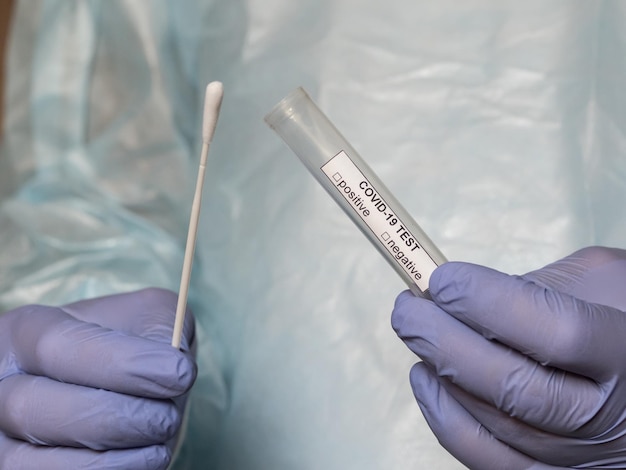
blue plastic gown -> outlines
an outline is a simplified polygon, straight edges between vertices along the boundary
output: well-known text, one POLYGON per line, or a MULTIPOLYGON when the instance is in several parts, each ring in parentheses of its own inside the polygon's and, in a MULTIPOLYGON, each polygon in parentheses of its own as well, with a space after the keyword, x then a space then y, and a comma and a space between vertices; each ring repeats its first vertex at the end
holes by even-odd
POLYGON ((510 272, 525 272, 591 243, 626 247, 626 96, 623 92, 626 4, 620 2, 363 0, 85 1, 49 0, 19 2, 11 35, 3 147, 0 162, 0 304, 3 309, 31 302, 58 304, 80 298, 150 286, 178 288, 186 228, 198 160, 201 103, 206 82, 221 80, 226 92, 209 162, 191 297, 200 332, 200 375, 191 400, 191 419, 177 469, 462 469, 435 441, 413 400, 407 370, 415 360, 390 329, 389 316, 395 295, 406 287, 261 118, 292 88, 302 85, 449 258, 480 263, 510 272))

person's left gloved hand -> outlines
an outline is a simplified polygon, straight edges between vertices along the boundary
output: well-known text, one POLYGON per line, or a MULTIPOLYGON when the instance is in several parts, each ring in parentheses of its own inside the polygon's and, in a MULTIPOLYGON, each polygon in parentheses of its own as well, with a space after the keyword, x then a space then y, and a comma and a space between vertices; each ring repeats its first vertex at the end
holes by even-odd
POLYGON ((0 316, 0 468, 16 470, 116 469, 154 470, 166 468, 171 458, 171 445, 180 428, 186 394, 194 382, 196 375, 193 316, 188 311, 180 351, 170 346, 177 298, 175 293, 161 289, 147 289, 135 292, 87 300, 56 308, 34 305, 21 307, 0 316))
POLYGON ((407 292, 398 297, 392 316, 392 325, 400 337, 423 361, 412 368, 410 378, 414 393, 428 423, 442 445, 460 461, 473 470, 510 470, 572 468, 626 468, 626 250, 593 247, 585 249, 541 269, 522 276, 511 276, 480 266, 463 263, 446 263, 435 270, 430 281, 431 301, 417 298, 407 292))

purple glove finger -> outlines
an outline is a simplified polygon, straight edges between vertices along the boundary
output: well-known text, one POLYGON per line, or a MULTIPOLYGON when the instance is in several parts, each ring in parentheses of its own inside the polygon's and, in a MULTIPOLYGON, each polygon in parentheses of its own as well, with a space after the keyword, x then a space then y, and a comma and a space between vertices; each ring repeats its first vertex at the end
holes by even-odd
POLYGON ((97 389, 61 383, 47 378, 20 374, 6 378, 0 382, 0 427, 6 435, 39 445, 74 447, 83 447, 98 450, 132 448, 164 443, 174 436, 180 424, 181 417, 172 400, 159 400, 140 398, 97 389))
POLYGON ((85 449, 75 449, 71 448, 35 446, 21 441, 9 438, 0 433, 0 468, 15 470, 59 470, 92 468, 100 470, 117 470, 122 469, 145 470, 166 470, 171 458, 170 451, 164 446, 154 446, 132 449, 101 452, 85 449))
POLYGON ((439 384, 465 409, 483 426, 487 429, 492 436, 525 454, 545 463, 570 467, 577 466, 584 468, 595 467, 610 468, 623 468, 623 458, 619 454, 623 443, 608 439, 602 444, 604 456, 590 462, 588 445, 582 445, 581 439, 572 435, 559 435, 539 430, 498 410, 453 384, 445 378, 438 378, 439 384))
POLYGON ((626 312, 626 289, 624 289, 624 279, 626 279, 626 250, 601 247, 587 247, 576 252, 543 268, 524 275, 524 279, 530 280, 537 284, 571 295, 587 302, 596 303, 613 307, 626 312))
POLYGON ((0 350, 6 350, 0 357, 12 359, 4 370, 0 370, 0 380, 7 376, 23 371, 27 373, 49 377, 60 381, 97 388, 101 388, 127 394, 157 398, 168 398, 180 395, 189 389, 195 378, 195 367, 192 358, 167 344, 129 335, 78 320, 58 308, 37 306, 26 306, 3 315, 4 335, 0 332, 0 350))
POLYGON ((555 470, 559 468, 540 463, 512 448, 497 439, 468 413, 440 384, 435 374, 428 370, 427 365, 418 362, 412 369, 410 378, 414 394, 423 413, 431 429, 442 445, 456 458, 470 469, 481 470, 555 470))
POLYGON ((585 302, 572 296, 548 289, 517 276, 510 276, 488 268, 464 263, 446 263, 435 270, 430 281, 430 291, 434 301, 443 309, 489 339, 495 339, 532 358, 542 364, 559 368, 601 381, 608 380, 615 372, 616 362, 620 362, 623 351, 623 342, 626 337, 626 316, 619 310, 585 302), (606 360, 614 357, 615 361, 606 360))
MULTIPOLYGON (((152 340, 170 344, 174 325, 177 298, 177 294, 168 290, 155 288, 147 288, 139 291, 85 300, 62 306, 63 310, 82 321, 95 323, 103 327, 152 340)), ((188 352, 195 338, 194 331, 194 319, 191 311, 187 310, 184 327, 181 349, 188 352)))
POLYGON ((431 302, 415 297, 407 291, 398 297, 392 316, 392 325, 401 339, 441 377, 446 377, 470 393, 512 416, 545 430, 561 431, 565 429, 576 430, 593 417, 605 393, 597 383, 580 376, 549 368, 540 367, 534 360, 497 342, 490 341, 469 327, 449 315, 431 302), (551 404, 558 401, 561 407, 555 409, 551 404))

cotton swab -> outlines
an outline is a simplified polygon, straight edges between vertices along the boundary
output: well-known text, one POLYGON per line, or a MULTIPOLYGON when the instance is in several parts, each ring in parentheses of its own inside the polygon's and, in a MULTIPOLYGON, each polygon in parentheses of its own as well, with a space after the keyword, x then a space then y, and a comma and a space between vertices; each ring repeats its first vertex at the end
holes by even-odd
POLYGON ((206 88, 204 106, 202 132, 202 141, 203 141, 195 191, 192 205, 180 285, 172 341, 171 345, 179 350, 183 329, 191 274, 196 242, 206 164, 209 149, 215 130, 223 96, 223 84, 216 81, 208 84, 206 88))

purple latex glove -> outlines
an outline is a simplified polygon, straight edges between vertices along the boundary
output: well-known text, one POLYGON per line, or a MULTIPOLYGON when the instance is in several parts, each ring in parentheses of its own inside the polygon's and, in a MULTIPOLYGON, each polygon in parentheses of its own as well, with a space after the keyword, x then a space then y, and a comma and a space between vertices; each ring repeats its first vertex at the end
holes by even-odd
POLYGON ((399 336, 423 361, 412 368, 410 378, 415 396, 431 428, 443 446, 470 469, 505 470, 572 468, 626 468, 626 250, 593 247, 584 249, 541 269, 522 276, 510 276, 484 267, 462 263, 447 263, 436 269, 430 281, 431 302, 403 292, 398 298, 392 316, 392 324, 399 336))
POLYGON ((0 468, 16 470, 35 469, 165 469, 171 458, 167 442, 175 436, 181 424, 183 400, 173 398, 182 396, 191 388, 196 376, 195 361, 189 352, 194 335, 194 323, 191 315, 187 314, 183 342, 184 353, 170 346, 177 297, 174 293, 160 289, 147 289, 142 291, 82 301, 62 307, 24 306, 0 316, 0 468))

